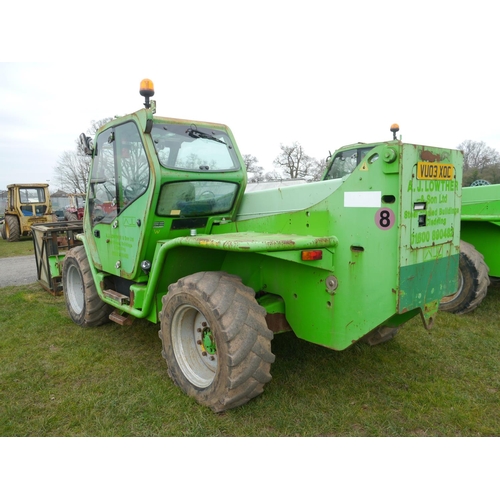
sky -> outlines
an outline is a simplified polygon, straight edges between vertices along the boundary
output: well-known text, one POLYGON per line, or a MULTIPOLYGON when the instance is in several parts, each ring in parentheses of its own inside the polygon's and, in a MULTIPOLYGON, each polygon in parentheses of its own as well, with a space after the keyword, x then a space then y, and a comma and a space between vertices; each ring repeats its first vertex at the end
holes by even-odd
POLYGON ((233 131, 241 153, 254 155, 261 166, 270 171, 282 145, 298 141, 309 156, 321 159, 345 144, 391 140, 390 124, 399 123, 402 140, 411 143, 454 148, 465 140, 481 141, 500 151, 499 107, 497 73, 496 9, 493 2, 401 1, 260 1, 245 2, 229 1, 150 2, 143 4, 89 1, 71 10, 68 2, 50 1, 2 8, 3 23, 0 41, 0 191, 10 183, 49 182, 52 191, 58 188, 54 170, 63 151, 74 151, 79 134, 88 130, 92 121, 133 112, 141 108, 144 100, 139 94, 140 81, 146 77, 154 81, 158 116, 225 123, 233 131))

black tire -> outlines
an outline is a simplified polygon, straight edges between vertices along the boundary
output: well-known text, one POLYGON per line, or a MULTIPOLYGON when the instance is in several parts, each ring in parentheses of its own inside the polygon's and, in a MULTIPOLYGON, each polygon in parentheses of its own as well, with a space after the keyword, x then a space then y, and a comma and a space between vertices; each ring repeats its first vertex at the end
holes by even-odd
POLYGON ((78 219, 78 217, 76 213, 72 212, 66 212, 65 214, 65 218, 66 220, 71 222, 72 221, 77 221, 78 219))
POLYGON ((398 328, 384 327, 379 327, 366 334, 362 339, 363 341, 371 346, 375 346, 379 344, 387 342, 391 340, 396 336, 398 332, 398 328))
POLYGON ((3 223, 2 222, 0 232, 2 239, 6 240, 7 239, 6 230, 6 224, 4 220, 3 223))
POLYGON ((72 320, 77 324, 83 327, 98 326, 109 321, 109 314, 112 312, 113 308, 101 300, 97 292, 84 246, 78 246, 69 250, 66 254, 63 265, 62 281, 65 300, 68 312, 72 320))
POLYGON ((169 293, 163 297, 160 336, 163 345, 162 354, 167 363, 169 376, 182 391, 196 400, 199 404, 210 407, 214 412, 221 412, 242 405, 263 392, 264 385, 271 380, 270 368, 275 358, 271 351, 272 332, 268 329, 265 318, 266 312, 256 301, 252 289, 243 285, 239 278, 222 272, 202 272, 188 276, 169 286, 169 293))
POLYGON ((442 311, 450 312, 458 315, 468 313, 476 309, 485 297, 490 281, 488 274, 489 269, 484 260, 483 255, 476 250, 474 246, 461 240, 460 247, 459 274, 459 287, 456 293, 442 299, 439 308, 442 311))
POLYGON ((18 218, 14 215, 6 215, 4 223, 5 227, 5 232, 7 241, 12 242, 19 241, 21 236, 20 225, 18 218))

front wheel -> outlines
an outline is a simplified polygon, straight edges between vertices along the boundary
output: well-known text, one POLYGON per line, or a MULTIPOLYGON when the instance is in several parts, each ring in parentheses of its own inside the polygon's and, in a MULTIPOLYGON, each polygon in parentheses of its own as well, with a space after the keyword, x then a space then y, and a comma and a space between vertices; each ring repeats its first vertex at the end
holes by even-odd
POLYGON ((264 385, 271 380, 270 368, 275 358, 271 351, 272 332, 268 329, 265 319, 265 310, 256 302, 253 289, 245 286, 238 277, 221 272, 202 272, 188 276, 169 286, 169 292, 163 299, 160 336, 163 348, 162 353, 167 362, 169 376, 180 389, 201 404, 209 407, 215 412, 220 412, 242 405, 263 392, 264 385))
POLYGON ((7 241, 11 242, 20 241, 21 233, 19 220, 16 216, 12 215, 6 215, 4 220, 5 232, 6 237, 7 241))
POLYGON ((474 246, 461 240, 460 247, 459 270, 459 286, 456 293, 443 298, 438 309, 456 314, 466 314, 477 308, 484 298, 485 298, 490 281, 488 275, 489 269, 484 260, 483 255, 476 250, 474 246))
POLYGON ((101 300, 98 294, 92 275, 89 263, 84 246, 78 246, 69 250, 66 254, 63 264, 62 282, 66 305, 69 314, 72 320, 77 324, 83 327, 98 326, 109 321, 109 315, 112 311, 112 307, 101 300))

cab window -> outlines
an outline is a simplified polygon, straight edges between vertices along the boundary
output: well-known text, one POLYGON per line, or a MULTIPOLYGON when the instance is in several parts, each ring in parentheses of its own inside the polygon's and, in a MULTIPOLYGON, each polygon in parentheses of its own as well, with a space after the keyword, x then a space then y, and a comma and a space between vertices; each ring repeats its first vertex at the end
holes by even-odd
POLYGON ((238 184, 226 182, 203 180, 205 181, 191 181, 167 183, 162 186, 156 212, 160 216, 186 217, 205 216, 229 212, 233 205, 239 188, 238 184))
POLYGON ((351 173, 361 162, 369 151, 373 149, 373 147, 363 147, 338 152, 333 159, 323 180, 336 179, 341 178, 351 173))
POLYGON ((159 161, 162 166, 167 168, 192 171, 204 171, 215 172, 240 170, 240 165, 228 134, 224 131, 191 125, 169 124, 154 124, 151 134, 159 161))
POLYGON ((143 144, 136 126, 132 121, 107 130, 99 134, 94 159, 94 166, 90 182, 89 207, 93 223, 109 223, 136 199, 146 192, 149 182, 149 166, 143 144))

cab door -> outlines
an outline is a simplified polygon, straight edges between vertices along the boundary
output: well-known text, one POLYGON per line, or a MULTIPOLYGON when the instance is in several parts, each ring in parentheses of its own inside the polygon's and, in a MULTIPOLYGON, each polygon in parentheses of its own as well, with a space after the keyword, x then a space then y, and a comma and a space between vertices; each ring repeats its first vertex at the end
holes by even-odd
POLYGON ((91 174, 89 200, 89 213, 96 253, 94 263, 97 267, 107 272, 132 280, 137 271, 142 248, 144 224, 147 211, 147 192, 151 177, 149 163, 139 131, 135 123, 131 121, 105 130, 99 135, 94 160, 94 168, 91 174))

